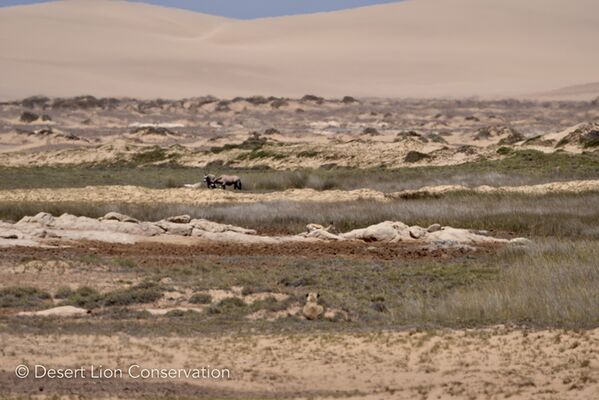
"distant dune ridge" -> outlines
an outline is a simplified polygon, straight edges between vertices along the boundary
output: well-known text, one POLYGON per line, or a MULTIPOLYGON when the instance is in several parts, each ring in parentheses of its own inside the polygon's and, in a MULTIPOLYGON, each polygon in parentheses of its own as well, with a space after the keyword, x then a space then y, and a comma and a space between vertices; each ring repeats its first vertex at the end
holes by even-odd
POLYGON ((41 94, 52 96, 81 95, 179 98, 209 94, 226 97, 260 94, 295 97, 310 93, 333 97, 346 95, 381 97, 520 97, 586 99, 599 96, 599 2, 594 0, 408 0, 398 3, 327 13, 243 21, 205 15, 193 12, 120 1, 96 0, 67 0, 26 6, 0 8, 0 98, 6 100, 41 94))

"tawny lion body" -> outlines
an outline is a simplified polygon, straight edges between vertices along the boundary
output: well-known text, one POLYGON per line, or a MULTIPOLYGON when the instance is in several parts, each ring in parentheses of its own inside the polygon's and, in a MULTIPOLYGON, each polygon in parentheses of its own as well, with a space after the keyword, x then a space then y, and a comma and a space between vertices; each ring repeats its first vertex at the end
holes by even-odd
POLYGON ((308 293, 306 297, 306 303, 303 308, 302 312, 305 318, 309 320, 314 320, 319 318, 324 312, 324 307, 318 304, 318 298, 321 296, 317 293, 308 293))

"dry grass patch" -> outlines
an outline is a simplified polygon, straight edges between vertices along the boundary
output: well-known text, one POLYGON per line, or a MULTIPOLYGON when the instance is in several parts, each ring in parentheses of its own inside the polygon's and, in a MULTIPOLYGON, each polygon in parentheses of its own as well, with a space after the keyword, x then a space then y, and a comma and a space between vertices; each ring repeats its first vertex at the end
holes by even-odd
MULTIPOLYGON (((171 160, 169 164, 160 166, 152 165, 141 166, 122 164, 73 165, 50 167, 0 167, 0 189, 84 187, 90 185, 133 185, 154 188, 180 187, 189 183, 200 182, 204 173, 240 175, 244 184, 244 190, 255 191, 276 191, 294 188, 310 188, 318 190, 337 189, 348 190, 366 188, 389 192, 443 184, 507 186, 533 184, 576 179, 599 179, 599 151, 577 154, 556 153, 548 154, 532 150, 502 151, 504 157, 498 160, 485 160, 457 165, 407 167, 395 169, 377 168, 362 169, 348 168, 338 168, 333 165, 323 166, 319 169, 273 170, 232 169, 223 166, 224 161, 207 169, 176 166, 176 157, 164 149, 156 147, 136 156, 140 163, 171 160)), ((314 149, 308 149, 295 153, 287 151, 279 152, 262 149, 263 141, 249 143, 244 158, 283 158, 287 156, 315 157, 314 149)))
POLYGON ((499 256, 503 265, 496 280, 484 283, 476 287, 462 287, 440 299, 430 299, 423 297, 405 305, 402 311, 410 318, 418 319, 423 318, 443 324, 489 324, 510 322, 527 323, 544 326, 595 327, 599 322, 599 247, 597 241, 559 241, 552 239, 535 243, 527 249, 507 248, 499 256))

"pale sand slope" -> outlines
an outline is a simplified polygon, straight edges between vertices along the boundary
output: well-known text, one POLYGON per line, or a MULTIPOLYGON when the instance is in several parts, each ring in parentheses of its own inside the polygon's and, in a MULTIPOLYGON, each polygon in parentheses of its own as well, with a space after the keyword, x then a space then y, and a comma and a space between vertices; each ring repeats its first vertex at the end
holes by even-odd
MULTIPOLYGON (((171 337, 129 337, 124 335, 100 336, 57 335, 49 336, 0 334, 4 352, 0 367, 11 373, 18 364, 41 364, 50 367, 73 367, 94 365, 127 370, 129 365, 138 364, 145 368, 227 368, 232 372, 230 380, 187 380, 192 384, 222 389, 228 388, 242 392, 253 391, 272 395, 297 391, 305 393, 307 398, 321 398, 318 393, 339 391, 343 398, 368 399, 392 398, 397 399, 594 399, 599 392, 598 376, 599 362, 595 354, 599 341, 599 331, 531 330, 513 329, 500 326, 486 329, 446 330, 435 332, 384 332, 357 334, 328 333, 324 334, 272 335, 253 335, 179 338, 171 337)), ((31 380, 13 381, 13 392, 26 391, 31 380)), ((171 379, 166 381, 176 396, 178 385, 186 380, 171 379)))
MULTIPOLYGON (((0 9, 0 65, 0 98, 15 98, 38 94, 65 96, 86 93, 103 96, 169 97, 176 98, 210 93, 221 97, 258 94, 300 96, 308 92, 329 96, 343 95, 396 97, 451 96, 513 96, 545 93, 554 89, 599 82, 597 42, 599 35, 599 2, 591 0, 408 0, 398 3, 327 13, 246 21, 231 20, 185 11, 107 0, 72 0, 52 3, 0 9)), ((589 85, 575 89, 574 98, 597 96, 597 86, 589 85)), ((562 95, 571 98, 571 90, 562 95)))
POLYGON ((213 190, 189 188, 156 189, 134 186, 89 186, 84 188, 34 189, 22 189, 0 190, 0 202, 21 202, 25 201, 46 202, 112 202, 135 203, 179 203, 200 205, 231 202, 236 203, 247 203, 265 201, 282 201, 335 202, 363 200, 386 201, 404 197, 409 198, 421 194, 441 195, 453 192, 494 193, 506 193, 538 195, 549 193, 575 193, 599 191, 599 180, 583 180, 579 181, 556 182, 534 185, 493 187, 489 186, 480 186, 472 188, 460 185, 450 185, 430 186, 419 189, 388 193, 370 189, 317 191, 312 189, 295 189, 266 193, 251 193, 217 189, 213 190))

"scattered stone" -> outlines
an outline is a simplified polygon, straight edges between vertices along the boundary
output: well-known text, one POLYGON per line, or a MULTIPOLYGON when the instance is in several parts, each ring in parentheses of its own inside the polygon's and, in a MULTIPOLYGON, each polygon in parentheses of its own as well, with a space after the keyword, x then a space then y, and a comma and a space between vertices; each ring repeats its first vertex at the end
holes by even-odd
POLYGON ((255 230, 243 228, 231 225, 225 224, 221 224, 210 221, 203 219, 194 219, 189 222, 193 227, 193 228, 207 232, 215 233, 232 232, 240 233, 248 235, 254 235, 257 233, 255 230))
POLYGON ((23 239, 23 235, 20 231, 14 230, 0 230, 0 238, 5 239, 23 239))
POLYGON ((532 241, 526 238, 514 238, 509 241, 510 244, 522 246, 526 246, 532 243, 532 241))
POLYGON ((440 224, 437 223, 430 225, 427 229, 427 231, 430 233, 438 231, 442 229, 442 226, 440 224))
POLYGON ((103 217, 99 219, 102 220, 117 220, 115 221, 134 223, 140 223, 137 219, 130 217, 126 215, 115 212, 109 212, 103 217))
POLYGON ((409 228, 409 232, 410 236, 411 237, 415 239, 419 239, 425 236, 427 232, 426 230, 418 226, 413 226, 409 228))
POLYGON ((42 228, 38 228, 40 229, 34 229, 31 233, 32 236, 40 238, 44 238, 48 236, 48 232, 44 229, 42 228))
POLYGON ((303 235, 307 238, 314 238, 322 240, 342 240, 339 236, 332 233, 331 233, 324 228, 323 229, 319 229, 310 231, 303 235))
POLYGON ((325 230, 325 228, 324 226, 319 224, 311 223, 312 224, 308 224, 306 227, 309 233, 310 232, 318 230, 325 230))
POLYGON ((44 226, 49 224, 53 222, 54 218, 51 214, 43 212, 41 212, 33 216, 27 216, 23 217, 20 221, 17 222, 17 225, 22 224, 36 223, 44 226))
POLYGON ((194 228, 191 224, 170 222, 166 220, 163 220, 156 222, 156 225, 164 230, 167 234, 183 236, 191 236, 193 228, 194 228))
POLYGON ((401 222, 386 221, 381 223, 364 228, 354 230, 340 235, 343 239, 353 239, 362 240, 367 242, 378 241, 385 241, 389 242, 394 240, 398 236, 398 232, 407 231, 408 226, 401 222))
POLYGON ((186 224, 190 222, 191 221, 191 217, 189 215, 185 214, 184 215, 180 215, 166 218, 166 221, 179 224, 186 224))

